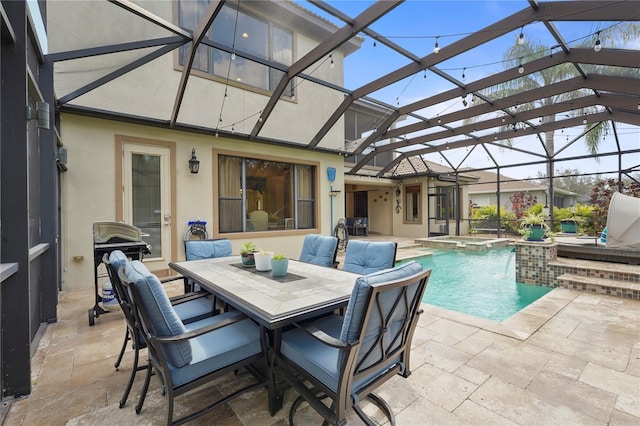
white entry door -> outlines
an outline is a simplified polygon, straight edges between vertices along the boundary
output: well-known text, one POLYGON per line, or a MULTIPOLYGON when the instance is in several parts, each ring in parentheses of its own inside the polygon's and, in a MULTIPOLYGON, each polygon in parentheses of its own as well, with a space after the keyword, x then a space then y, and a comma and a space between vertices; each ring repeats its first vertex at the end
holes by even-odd
POLYGON ((123 214, 125 222, 140 228, 143 234, 143 240, 151 245, 151 253, 143 257, 150 270, 164 269, 171 260, 172 235, 171 186, 170 149, 166 147, 125 142, 123 146, 124 155, 123 162, 123 214))

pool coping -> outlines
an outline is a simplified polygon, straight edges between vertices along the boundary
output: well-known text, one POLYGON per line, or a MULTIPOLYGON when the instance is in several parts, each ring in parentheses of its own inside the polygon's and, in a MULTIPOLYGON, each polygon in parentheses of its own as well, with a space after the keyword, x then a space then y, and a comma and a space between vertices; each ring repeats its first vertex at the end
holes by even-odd
POLYGON ((472 326, 494 333, 524 341, 537 331, 575 299, 581 295, 581 293, 562 288, 556 288, 510 317, 500 322, 489 320, 422 302, 425 313, 431 312, 439 317, 445 318, 451 321, 472 326))

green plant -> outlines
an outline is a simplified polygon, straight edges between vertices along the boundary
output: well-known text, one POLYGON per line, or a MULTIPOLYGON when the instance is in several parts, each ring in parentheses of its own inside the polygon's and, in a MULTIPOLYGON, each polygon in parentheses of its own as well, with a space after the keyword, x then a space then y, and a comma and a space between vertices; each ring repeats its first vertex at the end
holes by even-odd
MULTIPOLYGON (((534 229, 543 229, 542 236, 546 232, 548 232, 548 228, 546 222, 546 215, 541 211, 538 212, 537 209, 531 208, 528 213, 521 220, 521 226, 517 232, 522 235, 524 239, 529 240, 531 239, 532 233, 534 233, 534 229)), ((537 240, 543 238, 535 236, 533 239, 537 240)), ((540 231, 535 231, 536 234, 540 231)))
POLYGON ((251 241, 247 241, 241 248, 240 250, 240 254, 245 254, 254 253, 256 252, 256 248, 255 244, 251 241))
POLYGON ((284 254, 280 253, 275 253, 272 259, 275 260, 285 260, 286 258, 286 256, 284 254))

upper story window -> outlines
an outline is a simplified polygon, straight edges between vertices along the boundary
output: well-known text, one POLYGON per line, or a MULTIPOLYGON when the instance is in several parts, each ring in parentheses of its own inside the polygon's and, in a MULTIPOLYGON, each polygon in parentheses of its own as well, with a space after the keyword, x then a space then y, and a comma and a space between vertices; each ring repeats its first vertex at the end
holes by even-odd
MULTIPOLYGON (((193 64, 194 69, 222 79, 234 85, 248 86, 271 93, 282 77, 283 72, 252 60, 241 57, 241 55, 289 66, 293 63, 293 34, 283 28, 225 4, 207 33, 205 41, 221 44, 238 54, 234 55, 204 44, 199 45, 193 64)), ((208 1, 181 0, 178 4, 179 26, 192 31, 197 25, 208 5, 208 1)), ((179 64, 183 66, 190 45, 185 45, 179 49, 179 64)), ((293 81, 289 81, 289 89, 284 91, 284 96, 293 97, 293 81)))

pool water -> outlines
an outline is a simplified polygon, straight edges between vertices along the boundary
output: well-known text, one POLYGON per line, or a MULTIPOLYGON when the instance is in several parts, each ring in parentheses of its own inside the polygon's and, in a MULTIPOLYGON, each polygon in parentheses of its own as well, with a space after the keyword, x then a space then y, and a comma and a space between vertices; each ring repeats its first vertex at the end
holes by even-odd
POLYGON ((552 290, 552 288, 522 284, 515 281, 515 254, 511 248, 500 248, 481 253, 451 250, 437 250, 432 255, 414 259, 432 271, 423 302, 448 309, 499 322, 508 318, 552 290))

